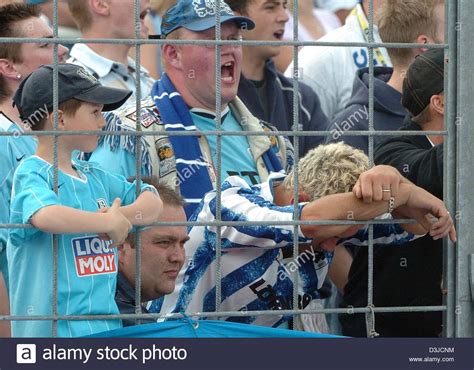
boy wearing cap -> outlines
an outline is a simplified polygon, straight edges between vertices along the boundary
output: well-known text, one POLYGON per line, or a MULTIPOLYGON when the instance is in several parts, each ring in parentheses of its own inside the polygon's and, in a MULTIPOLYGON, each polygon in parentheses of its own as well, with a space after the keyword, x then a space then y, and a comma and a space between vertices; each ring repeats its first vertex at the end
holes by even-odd
MULTIPOLYGON (((156 221, 163 205, 153 188, 146 185, 141 186, 141 195, 136 196, 136 185, 128 182, 122 177, 110 174, 94 164, 70 160, 73 150, 88 151, 95 149, 98 139, 96 135, 62 135, 57 138, 57 192, 53 164, 55 158, 53 137, 38 134, 38 147, 35 155, 24 160, 17 168, 13 182, 10 223, 17 224, 31 224, 34 228, 21 228, 11 229, 7 249, 11 286, 11 314, 20 316, 51 315, 53 305, 57 304, 58 315, 119 314, 114 298, 117 270, 117 252, 113 247, 123 242, 132 225, 146 225, 156 221), (52 234, 58 234, 57 277, 58 281, 57 302, 52 300, 53 288, 52 284, 53 242, 52 234)), ((69 64, 58 64, 58 132, 99 130, 105 125, 101 112, 116 109, 130 97, 130 91, 104 87, 81 67, 69 64)), ((24 122, 29 124, 34 131, 53 130, 53 66, 47 65, 41 67, 22 82, 14 97, 14 101, 24 122)), ((84 320, 80 321, 58 321, 57 335, 61 337, 72 337, 86 335, 121 327, 120 320, 84 320)), ((52 335, 52 321, 12 321, 12 335, 19 337, 47 337, 52 335)))
MULTIPOLYGON (((187 204, 186 210, 187 218, 193 213, 205 193, 212 190, 229 176, 238 174, 250 184, 264 182, 270 173, 290 168, 293 163, 292 145, 281 137, 262 135, 258 136, 228 135, 221 137, 221 173, 218 179, 217 135, 200 135, 206 131, 216 131, 216 98, 220 96, 221 131, 248 131, 257 132, 274 131, 274 127, 256 119, 237 96, 242 58, 241 46, 223 45, 221 49, 221 75, 219 96, 216 90, 215 46, 170 44, 168 40, 215 40, 215 10, 213 2, 201 0, 179 0, 165 14, 162 24, 162 34, 168 41, 162 47, 162 55, 165 72, 160 80, 153 86, 151 95, 141 101, 141 132, 154 131, 153 135, 142 136, 138 142, 141 147, 141 168, 136 168, 136 139, 137 115, 136 106, 130 104, 107 116, 107 131, 126 131, 132 135, 106 136, 92 155, 90 160, 109 165, 110 170, 132 177, 139 171, 145 176, 158 176, 160 183, 179 190, 187 204), (167 135, 173 131, 198 133, 191 136, 167 135)), ((221 40, 238 41, 241 37, 241 28, 251 29, 255 24, 248 18, 235 16, 225 1, 220 1, 221 40)))

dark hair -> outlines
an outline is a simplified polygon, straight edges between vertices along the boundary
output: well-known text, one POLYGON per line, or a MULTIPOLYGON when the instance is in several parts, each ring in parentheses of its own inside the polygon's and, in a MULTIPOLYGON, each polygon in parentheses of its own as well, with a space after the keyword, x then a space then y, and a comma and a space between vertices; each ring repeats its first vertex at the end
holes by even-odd
MULTIPOLYGON (((0 37, 17 37, 22 36, 19 31, 15 29, 15 23, 34 17, 40 17, 40 10, 38 6, 19 3, 14 3, 0 7, 0 37)), ((0 43, 0 58, 10 60, 13 62, 18 63, 22 62, 22 57, 20 53, 21 43, 0 43)), ((4 78, 0 74, 0 101, 1 101, 8 97, 11 93, 7 88, 4 78)))
MULTIPOLYGON (((185 207, 185 202, 181 195, 167 186, 159 183, 157 178, 153 176, 147 176, 141 178, 142 182, 146 183, 153 186, 157 190, 162 201, 165 206, 181 207, 185 207)), ((135 233, 131 233, 127 236, 126 240, 130 245, 133 249, 135 246, 135 233)), ((129 177, 128 180, 131 181, 137 180, 133 177, 129 177)))
MULTIPOLYGON (((167 186, 160 183, 156 177, 152 176, 145 176, 141 178, 141 181, 145 183, 153 186, 157 190, 162 201, 164 205, 168 205, 178 207, 184 207, 186 203, 185 202, 181 195, 174 190, 167 186)), ((127 180, 131 182, 137 179, 133 177, 129 177, 127 180)))
MULTIPOLYGON (((68 100, 58 105, 58 110, 60 110, 66 115, 73 116, 81 106, 84 103, 81 101, 73 98, 68 100)), ((36 117, 30 117, 30 121, 24 122, 29 125, 32 131, 39 131, 43 130, 48 117, 47 115, 41 114, 38 120, 36 117), (34 118, 37 122, 32 122, 34 118)), ((48 113, 50 114, 54 111, 52 109, 48 109, 48 113)))
POLYGON ((238 12, 241 14, 247 14, 247 7, 250 1, 253 1, 251 0, 225 0, 225 1, 230 7, 234 12, 238 12))

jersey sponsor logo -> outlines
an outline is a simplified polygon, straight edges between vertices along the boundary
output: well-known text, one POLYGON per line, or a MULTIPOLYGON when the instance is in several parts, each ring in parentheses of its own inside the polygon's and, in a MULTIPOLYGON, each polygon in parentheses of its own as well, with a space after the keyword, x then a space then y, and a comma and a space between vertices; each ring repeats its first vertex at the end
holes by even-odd
MULTIPOLYGON (((64 185, 64 183, 60 183, 61 184, 58 184, 57 189, 59 192, 60 188, 64 185)), ((55 189, 54 184, 51 184, 51 190, 54 191, 55 191, 55 189)))
MULTIPOLYGON (((261 300, 265 302, 270 310, 283 310, 292 309, 291 296, 285 297, 278 295, 274 288, 270 284, 264 285, 267 282, 262 278, 249 286, 253 293, 261 300)), ((310 294, 305 293, 304 295, 298 294, 298 308, 302 309, 306 308, 312 299, 310 294)))
POLYGON ((269 284, 263 286, 266 282, 263 278, 250 285, 249 287, 252 291, 258 298, 266 303, 269 309, 274 310, 281 310, 285 309, 286 303, 284 298, 278 296, 273 287, 269 284))
POLYGON ((116 273, 117 269, 114 252, 110 247, 113 241, 105 241, 96 236, 87 236, 72 239, 72 246, 75 260, 76 270, 79 277, 96 275, 116 273))
POLYGON ((101 198, 100 198, 98 199, 97 200, 97 204, 99 209, 106 208, 108 208, 107 201, 105 199, 101 198))

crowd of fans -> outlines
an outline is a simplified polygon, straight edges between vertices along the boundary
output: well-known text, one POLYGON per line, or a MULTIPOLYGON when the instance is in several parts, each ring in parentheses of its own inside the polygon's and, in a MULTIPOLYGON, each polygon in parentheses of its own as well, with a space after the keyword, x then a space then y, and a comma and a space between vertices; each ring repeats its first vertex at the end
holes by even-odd
MULTIPOLYGON (((96 315, 142 313, 168 314, 206 312, 209 319, 217 309, 232 313, 221 320, 300 330, 354 336, 439 336, 442 332, 441 312, 391 313, 375 314, 375 327, 367 328, 364 314, 346 313, 333 317, 303 311, 325 307, 367 307, 368 227, 353 223, 332 225, 304 223, 295 229, 291 222, 327 220, 416 219, 416 224, 383 223, 374 225, 374 303, 375 307, 442 305, 442 237, 457 240, 452 219, 442 200, 443 136, 374 136, 376 167, 369 167, 369 137, 349 133, 369 130, 369 55, 374 56, 374 129, 436 131, 444 128, 444 49, 368 48, 357 46, 305 46, 299 49, 298 70, 293 66, 293 47, 277 45, 282 40, 345 42, 369 42, 369 0, 299 1, 298 35, 293 35, 295 7, 292 0, 221 0, 220 8, 220 38, 231 42, 220 46, 220 82, 216 84, 216 33, 215 0, 139 0, 140 30, 135 27, 135 0, 59 0, 59 37, 86 39, 84 43, 57 47, 58 111, 53 107, 54 43, 5 43, 0 45, 0 131, 11 134, 0 136, 0 224, 25 224, 30 227, 0 228, 0 315, 21 316, 53 315, 53 272, 58 276, 57 307, 58 315, 96 315), (164 43, 140 45, 140 65, 135 64, 136 50, 130 43, 95 43, 93 39, 131 39, 162 38, 164 43), (216 267, 220 263, 221 301, 216 303, 216 267), (53 234, 57 235, 57 271, 53 271, 53 234), (240 221, 242 225, 214 227, 215 221, 240 221), (280 315, 277 310, 302 309, 297 315, 280 315), (263 42, 256 45, 238 45, 241 39, 263 42), (220 237, 223 256, 218 258, 215 245, 220 237), (141 248, 140 272, 136 265, 136 249, 141 248), (182 43, 175 41, 206 40, 210 44, 182 43), (54 130, 61 134, 56 138, 39 133, 54 130), (298 307, 292 307, 295 288, 299 298, 298 307), (197 226, 178 226, 187 221, 198 221, 197 226), (251 311, 267 311, 268 315, 251 316, 251 311), (295 92, 293 78, 301 80, 295 92), (298 135, 278 134, 294 130, 298 135), (179 225, 160 226, 160 221, 179 225)), ((432 44, 444 43, 444 0, 373 0, 374 42, 432 44)), ((0 1, 0 37, 52 38, 52 1, 0 1)), ((87 319, 58 321, 57 334, 62 337, 77 337, 156 320, 87 319)), ((51 320, 4 320, 0 322, 0 336, 45 337, 53 335, 51 320)))

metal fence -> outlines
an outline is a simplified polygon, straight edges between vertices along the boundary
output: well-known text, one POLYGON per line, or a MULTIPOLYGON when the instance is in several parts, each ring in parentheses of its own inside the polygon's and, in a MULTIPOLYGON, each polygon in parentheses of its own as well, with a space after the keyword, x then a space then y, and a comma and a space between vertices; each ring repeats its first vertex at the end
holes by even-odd
MULTIPOLYGON (((366 221, 369 226, 368 307, 350 309, 354 313, 365 313, 369 337, 376 332, 375 312, 413 312, 444 311, 444 337, 465 337, 474 336, 473 306, 474 286, 474 250, 472 226, 468 223, 474 218, 474 197, 470 188, 474 182, 473 155, 474 130, 468 120, 474 116, 474 105, 471 100, 474 95, 474 81, 469 62, 474 60, 474 49, 472 44, 474 4, 471 0, 446 0, 446 44, 429 46, 435 48, 445 48, 449 62, 445 82, 445 89, 448 93, 445 131, 422 132, 423 135, 430 134, 447 135, 444 163, 444 198, 452 214, 456 215, 458 242, 454 248, 448 240, 444 241, 444 286, 448 288, 445 304, 437 306, 395 307, 375 307, 373 303, 373 224, 381 221, 366 221)), ((336 47, 355 46, 367 46, 369 51, 369 69, 370 73, 369 92, 369 131, 350 131, 351 136, 361 135, 369 137, 369 159, 373 164, 374 135, 420 135, 419 131, 388 131, 378 132, 374 130, 374 47, 414 48, 427 46, 416 44, 382 44, 374 42, 373 25, 373 5, 371 0, 369 10, 369 43, 298 42, 298 13, 294 13, 294 40, 278 42, 238 41, 221 41, 220 12, 216 11, 216 41, 166 40, 166 43, 185 44, 214 45, 216 52, 216 130, 206 134, 217 135, 217 161, 216 166, 217 178, 221 178, 221 137, 225 135, 274 135, 270 133, 240 132, 221 131, 221 69, 221 46, 232 44, 247 45, 277 44, 294 46, 294 68, 298 71, 298 47, 329 45, 336 47)), ((131 44, 136 46, 136 63, 140 66, 140 46, 146 44, 164 44, 164 40, 140 40, 140 5, 135 1, 136 39, 95 39, 58 39, 58 0, 54 0, 54 35, 53 39, 0 38, 0 42, 31 42, 54 43, 54 63, 58 64, 58 43, 100 43, 131 44)), ((0 316, 0 320, 53 320, 53 334, 56 335, 58 320, 149 318, 160 318, 161 314, 142 314, 140 304, 136 305, 136 315, 59 316, 57 309, 57 287, 58 255, 57 236, 53 240, 53 314, 48 316, 0 316)), ((222 252, 221 237, 216 242, 217 263, 216 278, 216 312, 189 314, 198 317, 254 316, 311 313, 346 313, 347 309, 334 308, 330 309, 273 311, 221 312, 221 274, 220 257, 222 252)), ((35 132, 34 135, 55 135, 54 183, 57 192, 57 138, 61 135, 105 135, 101 132, 57 132, 58 84, 57 68, 54 71, 54 96, 55 126, 53 131, 35 132)), ((328 136, 329 131, 301 132, 295 124, 292 131, 275 134, 293 136, 295 153, 299 152, 299 137, 307 135, 328 136)), ((233 222, 223 222, 220 217, 221 203, 221 184, 217 184, 217 218, 213 225, 217 227, 218 236, 222 226, 240 224, 233 222)), ((137 231, 136 286, 140 286, 140 269, 141 263, 140 232, 137 231)), ((293 254, 298 256, 298 226, 310 222, 294 221, 284 225, 293 225, 295 232, 293 254)), ((140 117, 140 105, 141 91, 139 69, 137 69, 136 98, 137 117, 140 117)), ((322 225, 333 224, 356 224, 356 221, 339 221, 323 220, 309 223, 322 225)), ((299 121, 299 97, 294 93, 294 123, 299 121)), ((298 293, 296 289, 298 276, 296 271, 293 276, 294 282, 293 307, 298 307, 298 293)), ((135 135, 138 141, 142 135, 153 135, 159 132, 141 132, 139 121, 135 135)), ((137 168, 141 168, 141 145, 136 145, 137 168)), ((5 224, 0 228, 22 228, 30 225, 5 224)), ((298 180, 295 176, 295 200, 298 199, 298 180)), ((283 224, 280 222, 259 222, 254 225, 283 224)), ((135 301, 140 302, 140 289, 136 289, 135 301)), ((294 208, 294 219, 297 220, 298 206, 296 201, 294 208)), ((294 78, 294 91, 298 91, 298 78, 294 78)), ((156 225, 183 225, 183 223, 160 223, 156 225)), ((177 133, 173 135, 197 135, 191 132, 177 133)), ((166 317, 180 317, 182 314, 173 314, 166 317)), ((298 0, 294 0, 294 7, 298 10, 298 0)), ((222 0, 216 0, 216 10, 222 0)), ((123 136, 124 132, 111 132, 123 136)), ((184 225, 201 225, 188 222, 184 225)), ((297 157, 294 168, 298 167, 297 157)), ((140 170, 137 176, 140 183, 140 170)))

